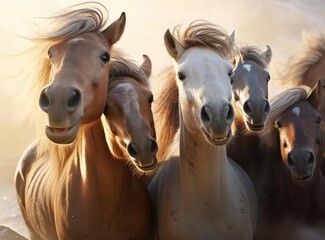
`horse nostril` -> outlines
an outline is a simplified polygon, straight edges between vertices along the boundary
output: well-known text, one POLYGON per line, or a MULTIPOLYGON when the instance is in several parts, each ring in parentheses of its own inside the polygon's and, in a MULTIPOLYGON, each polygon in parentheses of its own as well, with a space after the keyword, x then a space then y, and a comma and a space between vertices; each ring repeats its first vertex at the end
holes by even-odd
POLYGON ((268 114, 270 111, 270 106, 268 101, 265 101, 264 114, 268 114))
POLYGON ((310 152, 308 153, 309 155, 307 161, 307 165, 312 166, 313 166, 315 161, 314 154, 310 152))
POLYGON ((210 123, 212 114, 208 106, 203 106, 201 109, 200 114, 202 122, 206 123, 210 123))
POLYGON ((290 167, 294 167, 295 163, 294 165, 294 159, 293 161, 292 156, 289 152, 287 159, 288 157, 288 164, 290 167))
POLYGON ((149 152, 154 154, 158 152, 158 146, 157 142, 153 139, 152 138, 149 142, 149 152))
POLYGON ((252 114, 253 110, 252 111, 251 103, 248 101, 246 101, 243 106, 243 109, 245 113, 249 115, 252 114))
POLYGON ((66 105, 69 112, 73 112, 74 111, 80 106, 81 102, 81 94, 80 90, 76 89, 72 89, 68 94, 67 96, 67 100, 66 105))
POLYGON ((39 100, 39 105, 41 109, 45 112, 47 112, 51 103, 50 99, 50 95, 48 90, 46 89, 45 89, 41 92, 39 100))
POLYGON ((234 110, 231 104, 228 104, 225 108, 225 118, 228 123, 232 122, 234 118, 234 110))
POLYGON ((130 156, 135 158, 136 157, 138 156, 138 149, 135 143, 131 143, 127 145, 127 150, 130 156))

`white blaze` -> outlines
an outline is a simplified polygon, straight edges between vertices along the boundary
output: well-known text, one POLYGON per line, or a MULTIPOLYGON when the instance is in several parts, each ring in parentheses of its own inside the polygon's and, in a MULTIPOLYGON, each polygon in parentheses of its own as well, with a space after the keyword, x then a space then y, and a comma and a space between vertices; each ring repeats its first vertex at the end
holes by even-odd
POLYGON ((243 67, 246 71, 250 73, 251 69, 252 66, 249 64, 244 64, 243 67))
POLYGON ((300 112, 300 108, 298 107, 294 107, 292 110, 292 111, 299 119, 300 112))

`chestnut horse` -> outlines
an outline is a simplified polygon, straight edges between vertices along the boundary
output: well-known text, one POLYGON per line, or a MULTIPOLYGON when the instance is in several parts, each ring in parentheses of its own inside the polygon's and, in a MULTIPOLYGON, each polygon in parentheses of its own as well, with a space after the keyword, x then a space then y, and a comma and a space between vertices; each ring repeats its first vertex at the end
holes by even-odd
POLYGON ((240 48, 240 56, 238 57, 239 61, 236 65, 234 72, 231 77, 232 90, 233 96, 232 101, 235 111, 235 119, 232 127, 233 133, 233 139, 227 147, 227 155, 242 167, 253 181, 260 161, 256 157, 256 147, 258 144, 259 138, 258 136, 263 129, 266 118, 270 110, 268 99, 268 83, 270 79, 270 75, 267 69, 272 56, 272 52, 270 47, 266 45, 266 50, 263 52, 255 46, 245 46, 240 48))
MULTIPOLYGON (((178 88, 180 127, 171 146, 165 155, 159 172, 154 177, 149 186, 156 211, 157 237, 162 239, 253 239, 256 213, 255 191, 248 177, 241 168, 227 157, 226 150, 226 145, 232 139, 231 127, 234 117, 234 111, 230 101, 232 96, 230 78, 232 67, 230 60, 235 51, 235 47, 232 40, 220 27, 204 21, 195 21, 189 25, 187 29, 175 28, 174 36, 168 29, 164 35, 165 45, 169 54, 173 59, 175 64, 174 77, 166 80, 165 84, 169 84, 178 88)), ((169 95, 173 93, 164 91, 159 94, 169 95)), ((160 107, 165 110, 168 102, 160 107)))
MULTIPOLYGON (((15 181, 18 201, 32 239, 145 239, 149 237, 152 229, 151 225, 152 207, 149 195, 142 180, 135 176, 129 166, 131 161, 135 163, 134 169, 150 170, 155 164, 154 127, 150 110, 151 93, 148 89, 147 77, 141 69, 142 80, 132 81, 131 70, 124 76, 112 81, 112 85, 108 86, 110 74, 114 79, 114 67, 117 63, 110 60, 113 44, 117 42, 123 33, 125 22, 125 14, 101 32, 105 19, 99 8, 83 8, 56 15, 59 28, 38 40, 49 47, 47 60, 41 55, 35 77, 36 84, 41 90, 36 89, 37 93, 41 92, 39 99, 40 108, 46 113, 47 119, 44 133, 33 143, 27 149, 21 158, 16 171, 15 181), (110 104, 111 99, 118 102, 116 92, 121 92, 121 102, 126 101, 120 107, 119 112, 110 104), (137 118, 141 124, 134 129, 133 118, 137 118), (104 110, 109 122, 101 117, 104 110), (144 159, 143 149, 150 149, 144 159), (127 96, 132 96, 130 101, 125 100, 127 96), (143 88, 137 96, 141 85, 143 88), (121 112, 129 113, 122 116, 121 112), (142 110, 137 110, 140 105, 142 110)), ((142 68, 148 73, 148 59, 142 68)))
POLYGON ((304 226, 317 231, 324 229, 325 225, 325 179, 321 170, 321 165, 323 161, 324 148, 323 147, 324 138, 322 133, 323 125, 321 115, 317 110, 318 105, 314 105, 315 102, 305 98, 310 94, 303 88, 291 88, 279 94, 272 100, 270 116, 266 123, 265 129, 261 135, 260 160, 263 163, 260 175, 259 184, 257 188, 259 203, 259 218, 256 239, 300 239, 295 235, 293 226, 304 226))

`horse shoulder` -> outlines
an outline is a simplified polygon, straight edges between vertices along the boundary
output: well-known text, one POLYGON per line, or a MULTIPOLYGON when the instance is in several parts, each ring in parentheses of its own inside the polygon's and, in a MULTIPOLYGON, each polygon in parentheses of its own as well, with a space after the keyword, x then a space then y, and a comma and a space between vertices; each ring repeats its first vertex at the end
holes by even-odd
POLYGON ((30 168, 30 167, 37 157, 37 141, 32 141, 34 142, 30 143, 23 153, 20 159, 19 159, 15 174, 15 183, 17 194, 18 201, 21 206, 25 208, 24 195, 25 191, 26 177, 30 168))

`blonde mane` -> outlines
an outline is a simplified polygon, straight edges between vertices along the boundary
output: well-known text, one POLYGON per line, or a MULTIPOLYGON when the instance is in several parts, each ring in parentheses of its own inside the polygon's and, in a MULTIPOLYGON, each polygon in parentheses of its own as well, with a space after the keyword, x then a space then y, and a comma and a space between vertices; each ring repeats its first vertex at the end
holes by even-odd
POLYGON ((296 87, 289 88, 278 94, 273 97, 270 101, 270 107, 271 109, 269 114, 268 114, 264 129, 261 135, 261 144, 264 144, 274 146, 277 142, 277 140, 272 138, 276 137, 273 134, 275 122, 279 115, 294 104, 301 100, 305 100, 311 95, 312 91, 310 87, 306 86, 298 86, 296 87))
POLYGON ((304 40, 298 49, 295 55, 289 58, 286 66, 284 70, 280 72, 278 78, 281 84, 291 86, 296 86, 304 84, 302 81, 304 75, 308 70, 310 68, 319 62, 323 58, 325 57, 325 35, 319 31, 316 31, 303 34, 304 40))
POLYGON ((266 60, 263 56, 263 52, 258 48, 254 46, 244 46, 239 49, 240 53, 240 56, 236 58, 236 60, 239 59, 238 63, 242 63, 249 60, 255 63, 261 67, 267 70, 268 64, 266 60))
POLYGON ((188 26, 184 31, 181 25, 177 25, 173 30, 173 34, 183 46, 185 50, 194 47, 205 47, 210 49, 215 52, 222 57, 226 59, 231 59, 237 55, 238 51, 231 37, 220 27, 216 25, 203 20, 198 20, 189 24, 188 26))
POLYGON ((157 140, 159 147, 157 157, 158 157, 158 161, 161 160, 162 155, 165 151, 172 140, 179 126, 179 95, 173 66, 169 66, 158 76, 159 80, 157 84, 154 89, 154 96, 157 96, 153 104, 153 109, 155 124, 157 135, 157 140))

